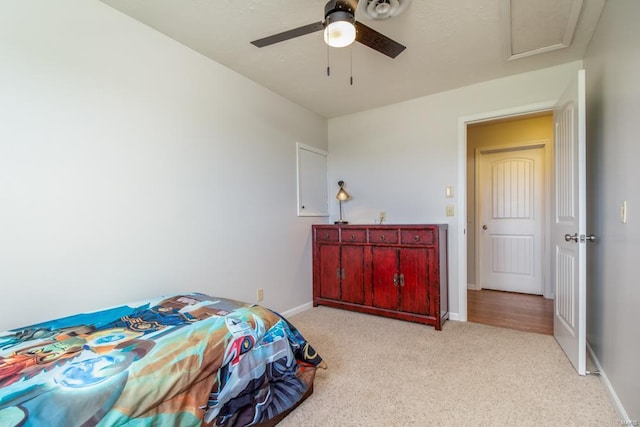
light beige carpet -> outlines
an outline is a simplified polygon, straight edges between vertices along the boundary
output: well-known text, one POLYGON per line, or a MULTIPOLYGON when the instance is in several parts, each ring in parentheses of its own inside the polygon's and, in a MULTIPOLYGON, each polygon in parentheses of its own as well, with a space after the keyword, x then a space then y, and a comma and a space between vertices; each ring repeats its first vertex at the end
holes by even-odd
POLYGON ((619 426, 620 422, 599 377, 593 376, 580 377, 574 370, 553 337, 464 322, 446 321, 442 331, 435 331, 433 327, 324 307, 317 307, 291 317, 292 322, 328 363, 328 370, 318 370, 313 395, 281 422, 279 426, 577 426, 619 426))

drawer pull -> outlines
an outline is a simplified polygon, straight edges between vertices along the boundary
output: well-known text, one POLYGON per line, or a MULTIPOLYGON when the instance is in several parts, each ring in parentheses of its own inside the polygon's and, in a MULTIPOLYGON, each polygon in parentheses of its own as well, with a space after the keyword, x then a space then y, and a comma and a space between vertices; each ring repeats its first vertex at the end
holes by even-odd
POLYGON ((417 242, 420 240, 420 236, 419 235, 415 235, 417 236, 414 236, 414 241, 417 242))
POLYGON ((356 237, 353 233, 350 237, 350 240, 353 241, 357 238, 356 237))
POLYGON ((380 238, 381 241, 385 241, 386 240, 386 236, 385 235, 381 235, 380 238))
POLYGON ((324 239, 327 240, 329 239, 329 234, 327 233, 324 234, 324 239))

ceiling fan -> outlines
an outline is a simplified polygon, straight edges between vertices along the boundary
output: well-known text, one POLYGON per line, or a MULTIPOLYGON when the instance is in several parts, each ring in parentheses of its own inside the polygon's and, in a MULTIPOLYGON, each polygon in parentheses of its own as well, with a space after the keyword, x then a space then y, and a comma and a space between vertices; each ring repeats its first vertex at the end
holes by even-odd
MULTIPOLYGON (((358 5, 358 0, 329 0, 325 6, 324 11, 324 20, 256 40, 250 43, 260 48, 318 31, 324 30, 324 39, 329 46, 336 47, 348 46, 355 40, 391 58, 398 56, 406 47, 371 28, 355 20, 355 11, 358 5)), ((362 0, 367 3, 367 9, 375 8, 380 11, 386 11, 398 4, 399 0, 362 0)))

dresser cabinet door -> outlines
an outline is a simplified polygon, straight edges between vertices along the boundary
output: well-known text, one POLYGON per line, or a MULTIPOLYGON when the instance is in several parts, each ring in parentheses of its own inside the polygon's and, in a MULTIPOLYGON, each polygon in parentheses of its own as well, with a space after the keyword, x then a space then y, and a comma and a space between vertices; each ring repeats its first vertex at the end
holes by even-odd
POLYGON ((400 311, 419 314, 431 314, 429 311, 429 280, 426 248, 404 248, 400 250, 400 266, 399 270, 401 275, 400 298, 400 311))
POLYGON ((373 302, 373 306, 379 308, 393 310, 397 310, 399 306, 399 294, 398 283, 399 279, 398 272, 398 251, 396 248, 384 247, 372 247, 373 302))
POLYGON ((318 251, 319 261, 317 265, 319 266, 319 297, 324 298, 338 300, 340 299, 340 281, 341 277, 340 262, 340 246, 334 245, 318 245, 318 251))
POLYGON ((404 248, 400 249, 383 247, 375 247, 373 251, 373 305, 379 308, 423 315, 431 315, 430 304, 428 257, 426 248, 404 248))
POLYGON ((342 271, 341 294, 341 300, 347 302, 360 304, 364 304, 364 273, 365 269, 364 260, 364 246, 357 246, 343 245, 341 248, 341 265, 342 271))

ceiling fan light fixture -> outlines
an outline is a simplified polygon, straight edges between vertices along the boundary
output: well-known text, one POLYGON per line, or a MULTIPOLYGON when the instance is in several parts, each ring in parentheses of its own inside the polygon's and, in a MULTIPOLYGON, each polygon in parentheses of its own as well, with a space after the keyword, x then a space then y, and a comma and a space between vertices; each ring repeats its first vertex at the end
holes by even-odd
POLYGON ((325 43, 332 47, 340 48, 341 47, 346 47, 354 42, 356 33, 355 26, 351 23, 347 21, 338 21, 330 24, 325 28, 324 35, 325 43))
POLYGON ((332 47, 344 47, 348 46, 354 42, 356 37, 356 31, 354 23, 354 16, 351 12, 337 10, 330 13, 326 16, 325 21, 326 26, 324 32, 324 37, 325 43, 332 47))

